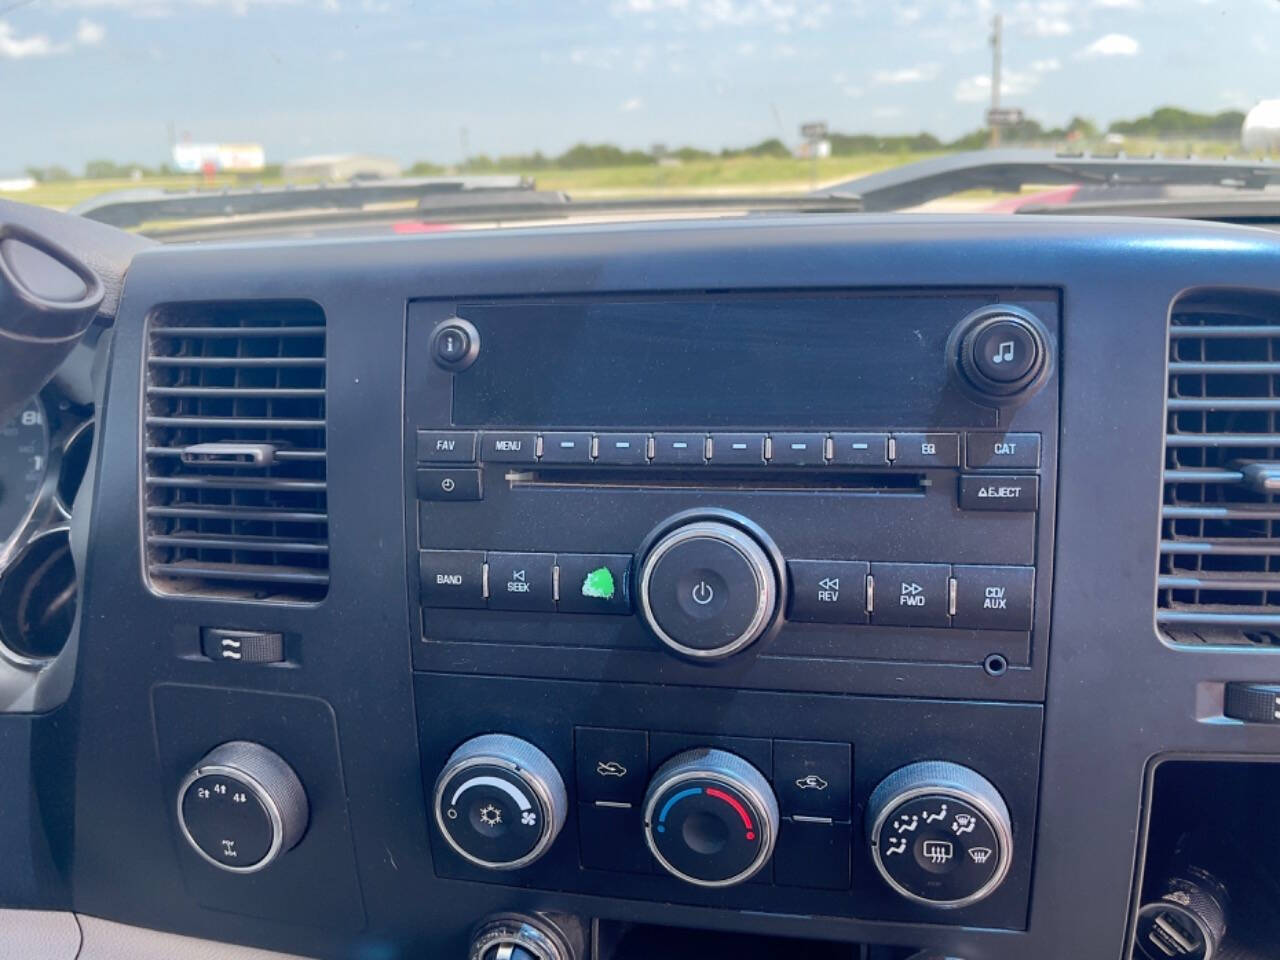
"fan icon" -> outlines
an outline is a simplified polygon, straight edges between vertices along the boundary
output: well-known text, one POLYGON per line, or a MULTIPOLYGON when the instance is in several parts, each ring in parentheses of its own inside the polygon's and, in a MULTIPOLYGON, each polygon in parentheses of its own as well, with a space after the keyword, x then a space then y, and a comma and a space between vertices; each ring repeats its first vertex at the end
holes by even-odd
POLYGON ((502 815, 500 810, 492 804, 487 804, 479 810, 479 819, 484 825, 492 828, 502 824, 502 815))
POLYGON ((534 826, 537 822, 537 814, 531 811, 526 811, 521 814, 521 823, 526 826, 534 826))

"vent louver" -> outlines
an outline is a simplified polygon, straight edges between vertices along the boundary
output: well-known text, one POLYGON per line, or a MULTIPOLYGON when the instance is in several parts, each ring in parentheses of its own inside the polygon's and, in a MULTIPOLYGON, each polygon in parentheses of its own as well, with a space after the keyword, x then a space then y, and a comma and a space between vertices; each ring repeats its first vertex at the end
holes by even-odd
POLYGON ((1280 645, 1280 298, 1234 293, 1185 298, 1174 309, 1170 326, 1165 467, 1156 619, 1173 640, 1189 643, 1280 645))
POLYGON ((325 318, 318 305, 301 302, 178 305, 157 309, 148 324, 144 416, 145 455, 143 476, 147 570, 152 586, 160 592, 273 601, 315 601, 326 595, 329 583, 325 401, 325 318))

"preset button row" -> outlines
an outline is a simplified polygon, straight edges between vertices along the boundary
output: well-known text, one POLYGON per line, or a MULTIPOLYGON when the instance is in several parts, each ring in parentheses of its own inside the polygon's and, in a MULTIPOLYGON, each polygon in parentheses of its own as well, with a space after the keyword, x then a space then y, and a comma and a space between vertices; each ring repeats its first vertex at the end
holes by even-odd
MULTIPOLYGON (((673 465, 754 466, 841 466, 931 468, 955 468, 961 465, 961 434, 952 432, 670 432, 492 432, 419 430, 417 434, 417 460, 422 463, 454 464, 480 462, 527 464, 673 465)), ((1035 433, 1008 433, 985 431, 964 434, 965 465, 969 468, 1036 469, 1040 464, 1040 435, 1035 433)))
POLYGON ((966 565, 901 563, 870 563, 862 561, 790 560, 787 565, 791 583, 790 620, 807 622, 1028 631, 1032 628, 1035 567, 1025 566, 966 565))

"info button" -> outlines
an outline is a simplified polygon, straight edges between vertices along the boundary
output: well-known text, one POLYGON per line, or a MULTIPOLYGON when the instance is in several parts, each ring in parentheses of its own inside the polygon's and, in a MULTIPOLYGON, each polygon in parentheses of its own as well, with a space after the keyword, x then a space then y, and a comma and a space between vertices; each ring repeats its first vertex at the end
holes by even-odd
POLYGON ((867 623, 866 598, 866 583, 870 568, 867 562, 850 561, 792 560, 787 562, 791 581, 791 598, 789 619, 794 621, 850 624, 867 623))

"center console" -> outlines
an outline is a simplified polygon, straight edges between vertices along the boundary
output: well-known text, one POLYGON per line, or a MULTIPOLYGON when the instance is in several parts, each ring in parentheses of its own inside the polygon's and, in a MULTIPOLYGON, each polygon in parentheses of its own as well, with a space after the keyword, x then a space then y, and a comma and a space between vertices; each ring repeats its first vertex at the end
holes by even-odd
POLYGON ((407 312, 405 396, 415 668, 424 793, 430 808, 433 862, 439 877, 585 893, 603 886, 636 899, 874 919, 1021 928, 1027 923, 1048 633, 1058 414, 1056 376, 1059 299, 1052 289, 657 294, 643 297, 411 301, 407 312))

